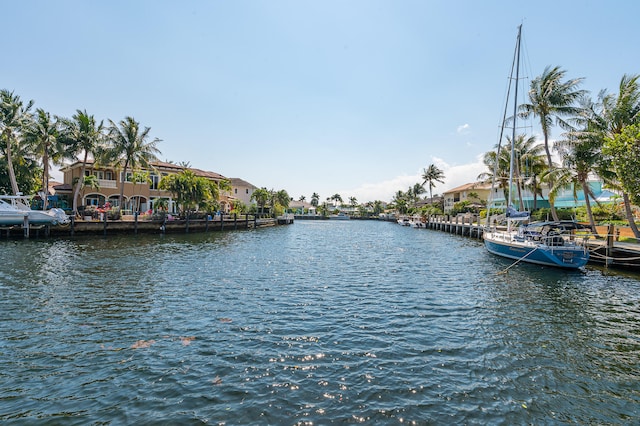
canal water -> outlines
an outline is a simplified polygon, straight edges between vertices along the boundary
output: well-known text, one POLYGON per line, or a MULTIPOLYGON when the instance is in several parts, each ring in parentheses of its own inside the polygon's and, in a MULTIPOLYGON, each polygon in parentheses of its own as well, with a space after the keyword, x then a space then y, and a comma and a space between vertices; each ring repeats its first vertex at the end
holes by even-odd
POLYGON ((591 267, 577 273, 521 264, 503 273, 511 262, 488 254, 479 241, 430 230, 419 230, 383 222, 345 221, 297 221, 294 225, 255 230, 191 234, 0 241, 0 421, 6 424, 359 424, 637 424, 640 418, 640 277, 591 267))

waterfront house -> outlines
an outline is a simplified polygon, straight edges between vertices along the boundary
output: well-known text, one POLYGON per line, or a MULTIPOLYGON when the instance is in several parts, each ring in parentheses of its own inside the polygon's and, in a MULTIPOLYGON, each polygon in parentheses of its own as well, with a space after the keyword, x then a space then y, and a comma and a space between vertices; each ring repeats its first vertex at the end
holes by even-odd
MULTIPOLYGON (((445 203, 444 212, 448 213, 452 211, 455 203, 463 201, 478 202, 478 198, 485 202, 489 199, 491 191, 491 185, 478 182, 463 185, 444 192, 445 203), (477 194, 477 198, 470 197, 469 194, 477 194)), ((573 187, 566 187, 558 192, 553 205, 557 208, 573 208, 585 205, 584 192, 580 189, 574 194, 573 187)), ((549 194, 548 188, 542 188, 542 194, 534 197, 532 192, 526 189, 522 193, 522 197, 525 210, 530 211, 541 208, 549 208, 548 194, 549 194)), ((617 194, 603 188, 603 181, 591 180, 588 183, 598 203, 610 203, 615 201, 617 194)), ((506 202, 504 192, 501 188, 496 187, 491 197, 494 207, 505 207, 506 202)), ((514 195, 517 190, 514 186, 514 195)))
POLYGON ((225 194, 233 200, 237 200, 243 203, 244 205, 249 206, 253 203, 255 204, 251 199, 254 191, 259 188, 254 185, 239 178, 230 178, 231 189, 230 193, 225 194))
POLYGON ((491 184, 488 184, 480 182, 476 182, 472 183, 468 183, 443 192, 444 206, 444 214, 450 213, 453 209, 455 204, 459 202, 467 201, 471 204, 476 204, 480 206, 487 201, 491 192, 491 184))
MULTIPOLYGON (((186 169, 190 170, 196 175, 217 182, 227 178, 217 173, 193 168, 189 168, 166 162, 153 162, 150 170, 135 170, 148 173, 148 182, 133 182, 134 171, 128 171, 124 184, 123 205, 121 209, 124 214, 131 213, 135 210, 142 212, 153 209, 157 200, 164 199, 168 201, 168 212, 175 213, 179 210, 171 192, 159 190, 159 183, 162 177, 172 174, 179 173, 186 169)), ((122 171, 112 166, 100 166, 91 161, 87 161, 85 171, 86 176, 92 175, 97 177, 97 187, 85 187, 80 192, 79 206, 104 206, 107 202, 112 206, 118 206, 120 190, 122 179, 122 171)), ((56 187, 56 193, 67 198, 69 207, 72 205, 72 201, 74 186, 79 179, 82 168, 82 161, 77 161, 61 168, 64 178, 64 184, 56 187)), ((232 200, 228 194, 221 194, 220 201, 222 211, 229 211, 232 200)))

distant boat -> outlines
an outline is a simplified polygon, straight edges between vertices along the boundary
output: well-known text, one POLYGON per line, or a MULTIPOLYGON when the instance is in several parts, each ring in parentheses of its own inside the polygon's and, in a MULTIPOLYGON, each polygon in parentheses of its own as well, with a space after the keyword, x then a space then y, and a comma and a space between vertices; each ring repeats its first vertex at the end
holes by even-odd
POLYGON ((333 214, 329 216, 329 219, 336 220, 350 220, 350 217, 344 213, 342 212, 341 212, 337 214, 333 214))
POLYGON ((411 220, 407 217, 404 217, 397 220, 397 223, 403 226, 411 226, 412 224, 411 220))
POLYGON ((64 224, 69 222, 69 218, 62 209, 55 208, 47 211, 35 210, 31 210, 29 206, 29 197, 21 196, 0 196, 0 226, 6 226, 23 225, 26 217, 29 224, 39 225, 50 224, 54 225, 59 224, 64 224))
MULTIPOLYGON (((496 228, 494 224, 488 223, 483 235, 485 246, 490 253, 523 262, 570 269, 582 268, 588 261, 590 253, 584 244, 580 244, 575 235, 575 230, 582 227, 573 221, 551 222, 536 222, 514 228, 515 223, 523 223, 529 220, 529 212, 519 212, 512 206, 513 180, 516 132, 517 104, 521 35, 521 24, 518 30, 516 49, 514 56, 515 72, 515 79, 512 70, 511 81, 515 81, 512 127, 510 169, 508 186, 509 190, 505 215, 507 223, 506 230, 496 228)), ((488 203, 487 212, 491 212, 491 203, 488 203)), ((491 194, 495 193, 493 182, 491 194)), ((490 214, 486 219, 490 222, 490 214)), ((498 148, 498 155, 500 150, 500 142, 498 148)), ((502 128, 504 132, 505 123, 502 128)))

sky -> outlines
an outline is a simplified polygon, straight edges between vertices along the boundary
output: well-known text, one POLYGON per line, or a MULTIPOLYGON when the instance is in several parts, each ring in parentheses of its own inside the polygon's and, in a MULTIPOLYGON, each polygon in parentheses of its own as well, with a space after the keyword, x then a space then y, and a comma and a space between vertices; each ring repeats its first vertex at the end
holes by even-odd
MULTIPOLYGON (((635 0, 589 1, 553 0, 526 1, 301 0, 191 0, 181 1, 141 0, 77 1, 21 0, 2 2, 3 59, 0 64, 0 89, 7 89, 52 114, 69 118, 78 110, 85 110, 100 120, 118 122, 128 115, 150 130, 150 138, 160 138, 161 161, 189 162, 191 166, 247 181, 258 187, 287 191, 295 200, 318 193, 321 201, 337 193, 346 201, 353 196, 361 203, 377 200, 390 201, 396 192, 422 182, 422 170, 434 163, 444 172, 445 180, 433 189, 433 195, 474 180, 483 171, 482 156, 496 146, 518 26, 523 24, 523 79, 539 76, 547 66, 561 66, 570 78, 584 77, 582 85, 595 98, 602 89, 615 93, 623 74, 640 74, 640 34, 637 30, 640 3, 635 0)), ((529 133, 539 135, 535 124, 530 124, 529 133)))

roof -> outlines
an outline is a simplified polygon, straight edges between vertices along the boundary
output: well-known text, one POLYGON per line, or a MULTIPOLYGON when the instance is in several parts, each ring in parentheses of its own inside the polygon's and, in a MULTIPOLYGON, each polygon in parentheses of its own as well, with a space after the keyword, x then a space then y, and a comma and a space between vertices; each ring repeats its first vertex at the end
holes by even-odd
POLYGON ((491 189, 491 185, 483 182, 475 182, 471 183, 467 183, 465 184, 446 191, 443 191, 443 194, 458 192, 469 190, 477 189, 480 190, 489 190, 491 189))
POLYGON ((228 179, 233 187, 240 187, 240 186, 244 187, 248 187, 252 189, 256 189, 258 188, 254 185, 242 179, 238 178, 230 178, 228 179))
MULTIPOLYGON (((205 178, 217 180, 227 179, 226 177, 218 173, 210 171, 206 171, 201 169, 193 168, 167 162, 156 161, 149 163, 154 167, 163 170, 169 170, 178 173, 183 170, 190 170, 197 176, 205 177, 205 178)), ((60 170, 64 172, 71 169, 76 167, 82 165, 82 161, 79 160, 71 164, 63 166, 60 170)), ((88 165, 92 165, 95 163, 93 159, 88 159, 86 163, 88 165)))

